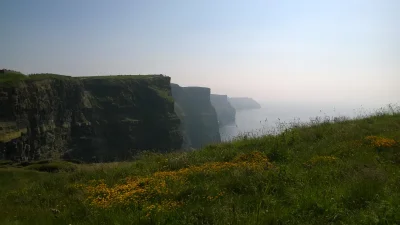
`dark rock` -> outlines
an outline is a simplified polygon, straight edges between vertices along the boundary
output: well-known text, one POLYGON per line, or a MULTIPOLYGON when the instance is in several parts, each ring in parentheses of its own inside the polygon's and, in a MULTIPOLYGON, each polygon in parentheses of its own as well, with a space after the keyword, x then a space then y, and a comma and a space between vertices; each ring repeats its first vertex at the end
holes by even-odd
POLYGON ((183 148, 199 148, 211 143, 217 143, 221 141, 219 130, 217 115, 215 110, 210 101, 210 89, 202 87, 181 87, 176 84, 171 84, 172 95, 175 101, 175 111, 182 122, 181 127, 184 137, 183 148))
POLYGON ((11 85, 0 85, 0 93, 4 96, 0 100, 0 149, 4 149, 2 154, 4 159, 23 159, 33 160, 57 157, 90 161, 95 156, 97 161, 105 161, 125 159, 142 150, 148 150, 165 151, 179 148, 182 144, 182 135, 179 129, 180 121, 174 112, 174 104, 171 93, 170 84, 170 78, 165 76, 113 76, 80 78, 47 76, 27 79, 11 85))
POLYGON ((236 111, 229 102, 228 99, 227 95, 222 95, 212 94, 211 97, 211 103, 215 109, 217 114, 219 125, 219 126, 223 126, 229 124, 235 123, 235 119, 236 111))

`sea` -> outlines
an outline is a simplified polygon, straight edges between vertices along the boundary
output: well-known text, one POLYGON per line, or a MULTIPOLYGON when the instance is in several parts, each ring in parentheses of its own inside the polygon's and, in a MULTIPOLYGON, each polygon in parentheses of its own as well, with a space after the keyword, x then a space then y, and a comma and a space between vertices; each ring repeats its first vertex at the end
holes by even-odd
POLYGON ((236 122, 220 128, 221 139, 226 142, 241 136, 260 136, 268 134, 277 134, 285 128, 289 128, 296 124, 309 123, 317 118, 321 120, 327 119, 332 121, 335 118, 346 118, 350 119, 371 114, 387 106, 384 104, 368 104, 364 105, 354 104, 341 104, 337 105, 331 104, 303 103, 261 103, 262 108, 258 109, 240 110, 236 112, 236 122))

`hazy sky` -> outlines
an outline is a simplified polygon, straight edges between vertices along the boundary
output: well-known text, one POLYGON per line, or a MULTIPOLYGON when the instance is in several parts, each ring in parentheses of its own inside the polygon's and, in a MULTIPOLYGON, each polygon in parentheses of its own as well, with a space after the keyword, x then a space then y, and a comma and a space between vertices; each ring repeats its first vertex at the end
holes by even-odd
POLYGON ((208 86, 214 93, 227 94, 233 96, 250 96, 259 100, 274 101, 308 101, 371 102, 384 103, 400 101, 400 0, 264 0, 260 1, 208 0, 56 0, 0 0, 0 67, 18 70, 25 73, 48 72, 71 75, 128 74, 165 74, 172 77, 172 81, 183 86, 208 86))

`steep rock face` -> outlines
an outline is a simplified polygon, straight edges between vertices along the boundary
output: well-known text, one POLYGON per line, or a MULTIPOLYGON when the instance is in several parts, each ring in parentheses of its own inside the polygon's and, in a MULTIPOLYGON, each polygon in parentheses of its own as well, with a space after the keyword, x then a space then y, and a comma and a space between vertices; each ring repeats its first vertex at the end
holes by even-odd
POLYGON ((259 109, 261 108, 260 104, 253 99, 252 98, 244 97, 233 97, 235 98, 230 98, 228 99, 231 105, 237 110, 254 109, 259 109))
POLYGON ((184 139, 183 146, 185 148, 189 147, 198 148, 210 143, 215 143, 221 141, 219 130, 217 115, 215 110, 210 101, 210 89, 201 87, 181 87, 175 84, 171 84, 172 95, 175 101, 175 110, 182 123, 181 128, 183 132, 184 139))
POLYGON ((123 159, 142 150, 154 150, 163 151, 179 148, 182 144, 182 136, 179 129, 180 121, 174 112, 174 105, 170 90, 170 78, 163 76, 108 76, 106 77, 74 78, 70 77, 48 77, 37 79, 32 78, 19 81, 10 85, 0 82, 0 157, 7 159, 17 159, 28 160, 59 157, 73 158, 88 161, 106 161, 123 159))
POLYGON ((223 126, 229 124, 235 123, 235 119, 236 111, 229 102, 228 99, 227 95, 223 95, 211 94, 211 103, 215 109, 217 114, 219 125, 219 126, 223 126))

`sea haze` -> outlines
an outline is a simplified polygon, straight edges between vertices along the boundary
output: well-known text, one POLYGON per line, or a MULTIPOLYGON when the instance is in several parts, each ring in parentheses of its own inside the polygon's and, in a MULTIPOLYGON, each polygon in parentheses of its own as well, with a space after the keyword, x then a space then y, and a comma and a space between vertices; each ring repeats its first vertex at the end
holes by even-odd
POLYGON ((261 103, 262 107, 261 109, 240 110, 236 112, 236 124, 231 124, 220 128, 221 137, 223 141, 228 141, 240 135, 246 134, 258 136, 276 131, 277 123, 307 122, 318 117, 337 117, 344 116, 349 118, 353 118, 357 116, 370 114, 382 107, 388 106, 385 104, 372 104, 362 105, 347 103, 336 104, 310 103, 290 103, 286 102, 282 103, 261 103))

